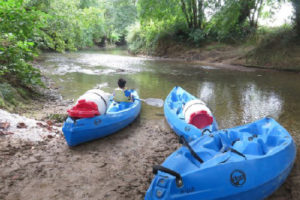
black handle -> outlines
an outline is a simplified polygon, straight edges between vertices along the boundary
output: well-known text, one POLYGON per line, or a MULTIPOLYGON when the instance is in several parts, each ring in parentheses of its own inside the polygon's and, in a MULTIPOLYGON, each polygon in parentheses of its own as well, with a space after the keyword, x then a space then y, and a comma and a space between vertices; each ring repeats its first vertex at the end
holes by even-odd
POLYGON ((245 158, 246 161, 247 159, 247 158, 244 154, 240 152, 235 149, 231 148, 229 148, 230 151, 240 156, 245 158))
POLYGON ((226 148, 222 147, 221 152, 224 153, 229 151, 238 155, 245 158, 246 161, 247 159, 247 157, 242 153, 233 148, 229 147, 224 147, 226 148))
POLYGON ((165 167, 159 165, 155 165, 154 167, 153 165, 153 173, 156 174, 157 174, 158 170, 169 174, 176 177, 176 183, 177 187, 181 187, 183 185, 182 178, 180 174, 172 170, 165 167))
POLYGON ((197 154, 192 148, 189 144, 184 137, 185 136, 180 136, 179 143, 182 144, 187 147, 190 152, 191 152, 192 156, 196 159, 201 163, 205 162, 197 155, 197 154))
POLYGON ((210 133, 212 132, 208 129, 204 129, 202 132, 202 134, 203 136, 205 132, 208 131, 210 133))

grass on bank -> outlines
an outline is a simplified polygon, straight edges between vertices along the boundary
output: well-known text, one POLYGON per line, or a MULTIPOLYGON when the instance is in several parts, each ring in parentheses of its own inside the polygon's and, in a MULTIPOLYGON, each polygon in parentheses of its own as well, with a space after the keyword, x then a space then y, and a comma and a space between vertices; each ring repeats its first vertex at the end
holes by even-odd
POLYGON ((16 86, 9 83, 3 80, 0 83, 0 109, 4 109, 10 111, 10 112, 25 109, 27 105, 31 102, 32 98, 33 99, 40 95, 39 94, 27 88, 25 88, 21 86, 16 86))
POLYGON ((285 25, 281 27, 269 29, 264 28, 259 31, 255 37, 255 48, 247 53, 245 56, 245 64, 250 66, 279 69, 282 70, 300 71, 300 38, 297 34, 295 30, 290 26, 285 25))

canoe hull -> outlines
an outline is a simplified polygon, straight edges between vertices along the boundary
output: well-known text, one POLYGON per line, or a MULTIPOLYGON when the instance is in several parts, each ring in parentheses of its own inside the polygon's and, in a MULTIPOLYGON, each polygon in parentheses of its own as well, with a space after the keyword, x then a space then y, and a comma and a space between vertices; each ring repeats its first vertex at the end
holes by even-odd
MULTIPOLYGON (((127 126, 135 120, 139 114, 141 109, 141 101, 137 100, 127 109, 125 109, 120 112, 108 112, 104 115, 97 116, 92 118, 86 118, 75 120, 69 117, 67 119, 62 129, 66 140, 69 146, 75 146, 79 144, 101 138, 116 132, 123 128, 127 126)), ((110 105, 109 109, 113 110, 117 105, 110 105)))

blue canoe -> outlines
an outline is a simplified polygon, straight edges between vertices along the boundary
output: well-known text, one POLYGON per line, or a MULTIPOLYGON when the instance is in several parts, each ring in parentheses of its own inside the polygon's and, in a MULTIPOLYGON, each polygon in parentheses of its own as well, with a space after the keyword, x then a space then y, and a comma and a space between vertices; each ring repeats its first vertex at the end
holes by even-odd
POLYGON ((183 115, 183 107, 187 102, 196 99, 198 99, 180 87, 176 86, 172 90, 167 97, 164 104, 164 113, 168 123, 173 130, 174 130, 176 134, 180 136, 184 136, 187 141, 191 141, 200 137, 204 133, 207 128, 208 132, 216 131, 218 128, 217 123, 214 117, 213 116, 213 121, 212 125, 210 125, 202 129, 198 129, 198 128, 186 122, 183 115))
POLYGON ((209 135, 206 135, 190 143, 184 143, 185 145, 170 155, 161 166, 155 166, 153 170, 156 174, 146 194, 145 200, 163 199, 174 200, 193 200, 224 199, 233 200, 237 199, 250 200, 254 200, 264 199, 276 190, 284 181, 288 175, 293 165, 296 155, 296 146, 290 134, 279 124, 274 120, 270 118, 265 118, 250 124, 230 129, 217 131, 209 135))
POLYGON ((134 102, 123 102, 117 103, 113 101, 110 104, 107 110, 106 114, 98 116, 91 118, 84 118, 75 120, 70 117, 68 117, 62 129, 66 140, 69 146, 73 146, 89 141, 103 137, 113 133, 125 127, 135 120, 139 114, 141 109, 141 102, 138 95, 136 91, 132 90, 131 92, 134 98, 134 102))

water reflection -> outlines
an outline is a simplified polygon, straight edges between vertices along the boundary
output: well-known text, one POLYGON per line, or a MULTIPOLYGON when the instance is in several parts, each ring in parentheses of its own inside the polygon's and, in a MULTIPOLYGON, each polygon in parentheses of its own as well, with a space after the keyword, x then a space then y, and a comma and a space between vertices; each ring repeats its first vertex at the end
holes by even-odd
POLYGON ((283 105, 283 101, 279 95, 277 95, 273 92, 263 91, 258 88, 254 83, 251 83, 246 89, 241 91, 241 95, 242 117, 243 122, 250 122, 266 116, 270 116, 277 119, 281 113, 283 105))
POLYGON ((215 84, 211 82, 204 82, 200 85, 199 86, 198 93, 198 97, 205 102, 211 102, 215 100, 215 91, 214 93, 215 84))

